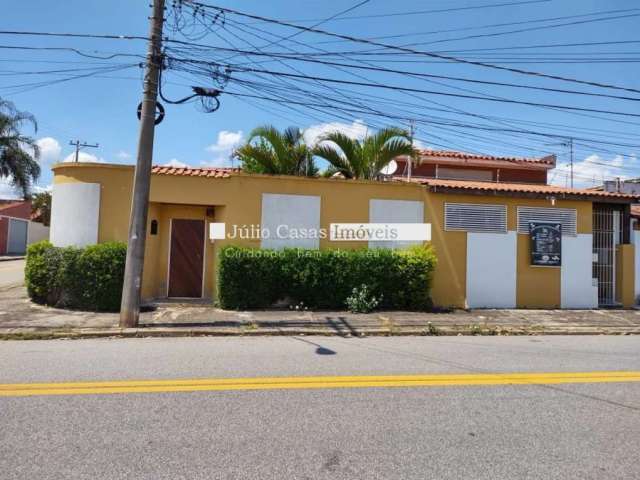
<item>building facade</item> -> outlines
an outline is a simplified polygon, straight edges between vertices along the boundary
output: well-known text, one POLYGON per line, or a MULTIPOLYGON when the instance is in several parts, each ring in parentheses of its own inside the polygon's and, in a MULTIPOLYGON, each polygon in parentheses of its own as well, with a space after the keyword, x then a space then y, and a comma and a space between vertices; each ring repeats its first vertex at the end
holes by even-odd
POLYGON ((32 221, 31 201, 27 200, 0 200, 0 255, 21 255, 25 253, 27 245, 44 239, 48 239, 49 235, 49 228, 40 223, 32 221))
MULTIPOLYGON (((553 161, 546 159, 531 169, 529 160, 487 158, 480 170, 504 175, 504 161, 516 171, 519 163, 526 164, 523 175, 532 170, 538 182, 522 183, 473 179, 472 166, 464 165, 463 180, 448 172, 446 179, 415 171, 410 180, 401 175, 402 160, 395 178, 384 181, 363 181, 283 176, 249 175, 233 169, 210 169, 153 167, 143 281, 143 298, 189 297, 216 298, 217 254, 222 246, 230 244, 267 248, 294 246, 309 248, 361 248, 369 246, 365 241, 334 242, 327 238, 232 238, 210 241, 209 224, 225 222, 228 234, 233 226, 274 228, 283 223, 309 229, 328 229, 331 223, 429 223, 438 261, 432 293, 435 305, 470 308, 595 308, 599 306, 632 306, 635 302, 635 249, 630 240, 630 205, 638 200, 634 195, 562 188, 546 185, 546 172, 553 161), (531 264, 530 221, 562 224, 561 264, 556 266, 535 266, 531 264)), ((127 236, 134 168, 122 165, 67 163, 54 166, 51 241, 57 246, 84 245, 108 241, 126 241, 127 236)))

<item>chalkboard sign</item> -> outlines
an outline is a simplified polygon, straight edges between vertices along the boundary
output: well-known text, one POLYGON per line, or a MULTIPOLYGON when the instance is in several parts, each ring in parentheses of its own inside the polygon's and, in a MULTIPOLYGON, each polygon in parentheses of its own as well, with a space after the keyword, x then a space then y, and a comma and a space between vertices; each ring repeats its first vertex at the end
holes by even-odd
POLYGON ((531 265, 538 266, 561 266, 561 252, 562 226, 560 223, 538 222, 530 222, 529 227, 531 242, 531 265))

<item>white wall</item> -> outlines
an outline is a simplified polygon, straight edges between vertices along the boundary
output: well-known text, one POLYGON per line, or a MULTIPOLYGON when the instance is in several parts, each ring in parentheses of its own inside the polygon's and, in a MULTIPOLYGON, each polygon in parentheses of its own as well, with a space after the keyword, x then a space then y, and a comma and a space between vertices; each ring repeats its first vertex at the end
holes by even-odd
POLYGON ((517 272, 516 268, 517 252, 517 235, 515 231, 510 231, 505 234, 493 233, 482 233, 468 232, 467 237, 467 267, 466 282, 467 302, 468 308, 516 308, 516 284, 517 272))
MULTIPOLYGON (((369 223, 424 223, 424 203, 420 201, 390 200, 371 199, 369 203, 369 223)), ((371 248, 403 248, 422 243, 421 241, 370 241, 368 245, 371 248)))
POLYGON ((49 239, 50 227, 45 226, 41 223, 29 221, 28 230, 27 244, 29 245, 36 242, 49 239))
POLYGON ((62 184, 54 184, 52 194, 52 205, 50 239, 54 246, 76 246, 80 247, 97 243, 98 237, 99 212, 100 206, 100 184, 92 183, 66 183, 62 184))
POLYGON ((585 308, 589 309, 598 307, 598 290, 593 281, 593 239, 591 234, 579 234, 575 236, 562 236, 561 294, 561 308, 585 308))
POLYGON ((303 229, 311 232, 320 230, 320 204, 321 200, 319 196, 292 195, 278 194, 262 194, 262 207, 261 228, 270 230, 271 238, 261 238, 261 248, 279 249, 293 247, 315 249, 319 248, 319 238, 297 238, 293 238, 293 231, 300 233, 303 229), (281 228, 281 233, 290 235, 286 238, 276 238, 277 230, 281 224, 287 228, 281 228))
POLYGON ((636 300, 640 295, 640 231, 630 230, 633 236, 632 240, 635 246, 635 290, 636 300))

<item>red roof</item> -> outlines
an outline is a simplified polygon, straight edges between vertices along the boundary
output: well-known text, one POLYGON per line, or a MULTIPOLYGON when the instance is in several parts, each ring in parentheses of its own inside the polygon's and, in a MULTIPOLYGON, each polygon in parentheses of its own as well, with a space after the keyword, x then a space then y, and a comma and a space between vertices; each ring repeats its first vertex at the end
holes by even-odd
POLYGON ((429 187, 433 190, 441 189, 450 190, 463 190, 493 192, 545 194, 550 195, 586 196, 604 198, 615 198, 633 200, 640 200, 640 196, 628 194, 589 190, 585 189, 575 189, 542 184, 530 184, 487 182, 422 178, 415 178, 410 181, 425 185, 429 187))
POLYGON ((11 201, 11 200, 6 203, 1 204, 0 206, 0 210, 5 210, 10 209, 21 206, 25 204, 25 200, 19 200, 11 201))
POLYGON ((228 178, 231 174, 240 172, 241 168, 197 168, 187 167, 153 166, 152 171, 153 174, 163 175, 184 176, 195 176, 213 178, 228 178))
POLYGON ((474 154, 456 151, 438 150, 420 150, 421 160, 425 160, 432 157, 463 160, 482 161, 488 162, 495 161, 499 162, 522 163, 549 166, 555 166, 556 162, 555 156, 551 155, 541 158, 515 157, 502 157, 498 156, 474 154))

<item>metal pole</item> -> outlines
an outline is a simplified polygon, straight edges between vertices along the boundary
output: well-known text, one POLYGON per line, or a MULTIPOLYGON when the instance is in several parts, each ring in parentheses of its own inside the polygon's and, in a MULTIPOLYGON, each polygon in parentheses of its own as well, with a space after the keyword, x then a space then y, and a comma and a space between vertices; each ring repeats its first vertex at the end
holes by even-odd
MULTIPOLYGON (((409 156, 408 161, 407 179, 410 181, 411 180, 412 170, 413 158, 413 154, 409 156)), ((415 127, 415 123, 412 119, 412 121, 410 121, 410 139, 411 145, 413 148, 414 143, 415 127)))
POLYGON ((71 141, 69 143, 70 145, 75 146, 75 163, 79 162, 79 156, 80 148, 83 147, 94 148, 98 148, 99 144, 98 143, 94 144, 89 144, 85 142, 80 143, 80 140, 76 140, 75 142, 71 141))
POLYGON ((570 154, 570 169, 571 181, 570 185, 572 189, 574 186, 574 155, 573 142, 573 138, 569 138, 570 154))
POLYGON ((148 49, 138 144, 137 162, 135 169, 128 242, 120 316, 120 327, 129 328, 137 326, 140 312, 140 297, 143 269, 148 211, 148 206, 154 138, 156 103, 158 91, 158 79, 162 61, 161 56, 163 23, 164 19, 164 0, 153 0, 153 13, 150 19, 150 39, 148 49))

